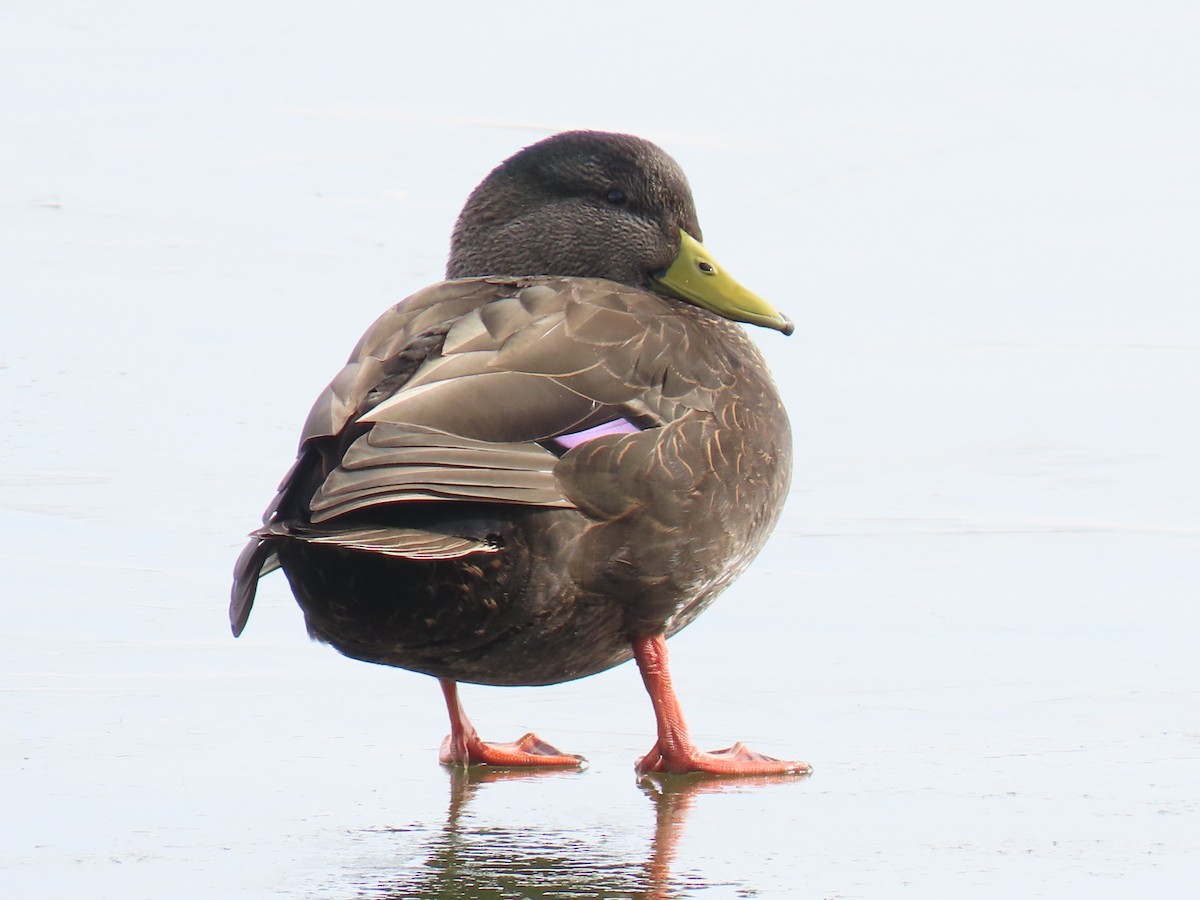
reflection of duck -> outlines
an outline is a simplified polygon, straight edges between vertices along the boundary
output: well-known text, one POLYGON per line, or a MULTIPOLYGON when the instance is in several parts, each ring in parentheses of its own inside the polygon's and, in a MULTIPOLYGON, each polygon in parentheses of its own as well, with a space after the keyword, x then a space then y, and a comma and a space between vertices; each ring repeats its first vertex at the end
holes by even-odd
POLYGON ((478 792, 500 786, 494 782, 555 777, 551 769, 516 771, 483 767, 455 768, 450 771, 450 803, 445 825, 438 831, 423 825, 367 831, 374 859, 405 860, 405 864, 371 872, 357 872, 352 878, 361 895, 384 900, 446 900, 450 898, 571 897, 600 897, 623 898, 663 896, 649 880, 653 866, 632 859, 627 842, 613 846, 604 834, 575 827, 563 829, 533 824, 543 820, 542 810, 530 809, 517 825, 478 821, 467 809, 478 792))
MULTIPOLYGON (((707 886, 702 872, 673 873, 672 868, 690 810, 699 795, 734 788, 730 781, 704 776, 645 779, 643 789, 654 805, 654 826, 647 853, 640 861, 621 835, 610 835, 605 825, 565 830, 531 824, 540 820, 537 808, 519 814, 520 825, 506 826, 474 819, 468 810, 473 797, 496 782, 553 777, 551 770, 518 772, 476 767, 451 769, 449 808, 445 825, 437 832, 423 825, 371 830, 368 834, 384 835, 385 847, 373 846, 372 859, 413 860, 413 842, 421 845, 418 865, 408 864, 373 873, 357 872, 353 879, 363 895, 382 900, 417 900, 421 898, 594 897, 664 900, 687 890, 703 891, 707 886)), ((750 781, 763 784, 786 779, 780 776, 762 776, 750 781)), ((727 885, 741 893, 753 893, 749 885, 727 885)))
MULTIPOLYGON (((641 782, 642 789, 654 801, 656 816, 655 832, 651 847, 652 853, 646 865, 647 883, 643 900, 662 900, 676 895, 672 890, 672 868, 687 816, 696 798, 703 794, 721 792, 731 789, 731 782, 705 772, 682 777, 653 775, 644 777, 641 782)), ((777 774, 745 778, 736 782, 738 789, 750 785, 766 785, 795 779, 777 774)))
POLYGON ((725 275, 705 252, 690 190, 677 164, 653 144, 630 136, 574 131, 542 141, 501 164, 471 195, 454 230, 447 282, 425 289, 385 313, 365 334, 348 363, 317 401, 305 426, 298 460, 237 564, 230 612, 235 635, 244 628, 261 574, 283 567, 313 635, 355 658, 425 672, 441 679, 452 721, 441 759, 448 764, 578 765, 580 758, 561 753, 531 734, 509 745, 485 744, 476 734, 457 699, 457 681, 507 685, 545 684, 580 678, 636 657, 655 708, 659 739, 638 770, 738 774, 804 771, 806 765, 770 759, 741 747, 704 755, 692 745, 667 670, 665 639, 696 617, 751 562, 778 518, 790 477, 790 437, 786 414, 761 356, 735 320, 792 332, 790 321, 725 275))

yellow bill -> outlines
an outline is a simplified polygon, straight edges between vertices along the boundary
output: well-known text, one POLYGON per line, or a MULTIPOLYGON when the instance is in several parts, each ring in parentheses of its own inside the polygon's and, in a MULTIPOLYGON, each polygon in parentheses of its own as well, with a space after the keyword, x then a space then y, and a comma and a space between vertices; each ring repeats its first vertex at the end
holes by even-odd
POLYGON ((668 294, 692 303, 726 318, 774 329, 788 336, 794 332, 794 324, 765 300, 742 286, 721 268, 700 242, 681 230, 681 248, 673 262, 662 274, 653 276, 655 280, 668 294))

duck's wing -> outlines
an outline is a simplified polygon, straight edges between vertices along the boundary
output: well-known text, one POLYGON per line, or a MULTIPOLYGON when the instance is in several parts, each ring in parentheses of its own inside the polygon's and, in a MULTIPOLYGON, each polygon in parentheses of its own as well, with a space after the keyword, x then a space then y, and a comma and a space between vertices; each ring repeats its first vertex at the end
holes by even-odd
POLYGON ((332 544, 417 559, 450 558, 493 549, 479 536, 448 534, 407 519, 394 505, 415 501, 509 504, 547 508, 578 508, 555 473, 562 455, 600 425, 618 433, 659 427, 682 406, 704 405, 715 384, 683 383, 670 370, 667 347, 685 340, 666 303, 644 292, 593 279, 495 279, 451 281, 425 289, 387 312, 365 333, 346 365, 315 403, 302 435, 300 458, 238 563, 231 608, 235 632, 248 615, 257 578, 273 564, 271 545, 281 537, 332 544), (381 526, 378 513, 389 506, 396 511, 381 526))
POLYGON ((624 406, 642 392, 616 373, 632 362, 620 359, 622 346, 638 333, 638 318, 625 312, 604 331, 605 342, 594 341, 578 310, 604 308, 621 290, 606 282, 579 283, 561 279, 553 284, 474 283, 452 286, 489 299, 465 306, 459 294, 417 315, 402 306, 369 330, 356 355, 316 403, 301 443, 305 446, 332 439, 338 442, 337 459, 307 502, 307 524, 317 526, 383 505, 411 501, 464 501, 571 509, 553 473, 564 448, 556 440, 628 414, 624 406))

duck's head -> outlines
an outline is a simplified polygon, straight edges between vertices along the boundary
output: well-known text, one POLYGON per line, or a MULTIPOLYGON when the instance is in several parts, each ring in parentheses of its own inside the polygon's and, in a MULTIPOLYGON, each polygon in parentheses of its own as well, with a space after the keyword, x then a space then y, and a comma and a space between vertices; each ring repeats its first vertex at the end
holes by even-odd
POLYGON ((599 277, 683 299, 732 320, 757 324, 791 334, 794 326, 786 316, 732 279, 705 249, 689 185, 679 165, 654 143, 629 135, 584 131, 562 133, 532 145, 504 161, 473 191, 459 217, 453 233, 447 276, 451 278, 490 275, 549 275, 599 277))

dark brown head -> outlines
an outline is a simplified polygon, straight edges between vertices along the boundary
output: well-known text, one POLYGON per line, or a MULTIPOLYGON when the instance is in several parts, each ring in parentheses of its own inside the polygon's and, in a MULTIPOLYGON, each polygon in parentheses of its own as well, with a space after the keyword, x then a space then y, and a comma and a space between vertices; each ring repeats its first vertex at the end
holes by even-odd
POLYGON ((471 194, 455 225, 447 269, 447 278, 499 275, 515 276, 544 275, 602 278, 663 293, 694 303, 727 318, 792 332, 791 321, 726 275, 705 250, 689 185, 679 165, 655 144, 635 136, 591 131, 575 131, 558 134, 528 147, 501 163, 471 194))
POLYGON ((460 215, 453 233, 447 277, 488 275, 552 275, 600 277, 639 287, 649 286, 649 272, 666 269, 679 251, 680 229, 702 240, 691 192, 683 172, 671 157, 651 142, 630 135, 579 131, 559 134, 530 146, 500 164, 472 193, 460 215))

